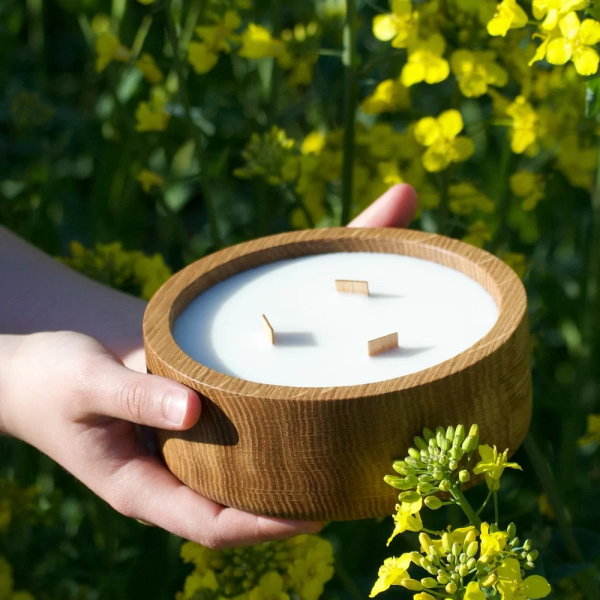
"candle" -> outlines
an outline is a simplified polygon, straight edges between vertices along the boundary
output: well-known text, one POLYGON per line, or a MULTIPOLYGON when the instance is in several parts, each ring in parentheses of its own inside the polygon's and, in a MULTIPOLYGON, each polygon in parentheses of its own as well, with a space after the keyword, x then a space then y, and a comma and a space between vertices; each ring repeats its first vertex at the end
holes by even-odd
POLYGON ((237 274, 204 291, 183 310, 173 326, 173 337, 181 349, 194 360, 216 371, 252 382, 295 387, 333 387, 379 382, 421 371, 445 361, 466 350, 488 333, 498 319, 498 308, 491 296, 480 284, 458 271, 427 260, 395 254, 363 252, 340 252, 289 259, 266 264, 237 274), (398 332, 398 347, 374 356, 368 356, 368 341, 398 332), (336 280, 367 281, 370 295, 336 291, 336 280), (266 316, 274 332, 274 345, 265 333, 262 315, 266 316))

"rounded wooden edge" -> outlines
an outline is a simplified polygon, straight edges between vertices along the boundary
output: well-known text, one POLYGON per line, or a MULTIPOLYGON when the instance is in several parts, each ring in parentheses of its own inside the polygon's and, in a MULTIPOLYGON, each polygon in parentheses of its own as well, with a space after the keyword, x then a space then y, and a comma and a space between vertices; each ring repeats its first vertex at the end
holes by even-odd
POLYGON ((464 369, 492 354, 510 338, 526 316, 527 304, 525 289, 515 272, 501 260, 486 251, 444 236, 410 230, 391 229, 329 228, 279 234, 242 243, 217 252, 191 264, 170 278, 150 300, 144 315, 143 328, 146 351, 169 370, 186 379, 198 382, 202 388, 218 390, 229 395, 240 395, 274 399, 305 399, 338 400, 374 396, 395 392, 437 381, 464 369), (433 261, 460 271, 477 281, 492 295, 499 309, 498 320, 488 334, 462 353, 442 363, 416 373, 375 383, 335 387, 301 387, 281 386, 245 381, 216 371, 195 361, 180 349, 172 335, 172 324, 189 302, 211 286, 237 273, 259 265, 292 257, 340 251, 366 251, 398 253, 433 261), (203 280, 203 287, 194 294, 194 285, 203 280), (245 267, 244 259, 249 259, 254 263, 245 267), (224 277, 222 270, 229 271, 224 277))

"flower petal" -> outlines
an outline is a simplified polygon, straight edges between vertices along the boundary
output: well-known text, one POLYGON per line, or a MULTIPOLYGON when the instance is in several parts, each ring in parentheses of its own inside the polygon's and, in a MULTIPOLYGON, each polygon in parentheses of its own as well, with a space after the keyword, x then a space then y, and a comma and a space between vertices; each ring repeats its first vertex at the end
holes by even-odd
POLYGON ((431 146, 434 142, 438 140, 442 132, 441 127, 437 120, 433 117, 426 117, 420 120, 419 120, 414 129, 414 134, 417 141, 422 145, 427 146, 431 146))
POLYGON ((581 25, 579 32, 579 40, 582 44, 589 45, 594 45, 600 42, 600 23, 594 19, 585 19, 581 25))
POLYGON ((458 110, 452 109, 442 113, 438 118, 438 122, 440 126, 442 134, 448 139, 455 138, 463 129, 464 125, 461 113, 458 110))
POLYGON ((373 20, 373 33, 376 38, 382 41, 389 41, 397 35, 398 31, 393 15, 385 14, 383 15, 377 15, 373 20))
POLYGON ((521 585, 519 591, 522 591, 528 599, 535 600, 545 597, 551 593, 551 588, 546 579, 538 575, 534 575, 527 577, 521 585))

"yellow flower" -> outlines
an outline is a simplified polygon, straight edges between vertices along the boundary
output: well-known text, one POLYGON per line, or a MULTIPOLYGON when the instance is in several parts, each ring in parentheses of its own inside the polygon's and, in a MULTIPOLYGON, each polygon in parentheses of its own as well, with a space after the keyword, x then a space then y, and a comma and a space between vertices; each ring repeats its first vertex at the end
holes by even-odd
POLYGON ((416 593, 414 597, 413 595, 413 600, 436 600, 436 598, 430 594, 426 592, 421 592, 417 594, 416 593))
POLYGON ((465 161, 474 153, 473 142, 465 136, 458 136, 464 127, 461 113, 456 110, 449 110, 441 114, 437 119, 433 117, 425 117, 416 123, 415 132, 416 140, 422 145, 428 147, 422 158, 424 168, 431 172, 436 172, 446 169, 451 163, 465 161))
POLYGON ((423 503, 420 497, 418 501, 412 502, 402 502, 402 504, 396 506, 397 512, 393 517, 395 523, 395 527, 393 532, 387 543, 388 546, 395 536, 406 531, 412 531, 416 532, 421 531, 423 524, 420 516, 420 512, 423 503))
POLYGON ((481 527, 481 534, 480 538, 481 550, 481 555, 490 557, 491 558, 500 552, 502 552, 505 548, 508 536, 507 532, 500 531, 492 533, 489 532, 489 524, 484 522, 481 527))
POLYGON ((592 443, 600 443, 600 415, 595 414, 591 414, 587 416, 587 431, 586 435, 578 440, 579 446, 584 446, 588 445, 592 443))
MULTIPOLYGON (((475 541, 478 534, 477 529, 473 526, 468 526, 452 530, 449 525, 447 532, 443 535, 448 536, 448 538, 450 545, 455 543, 464 545, 468 535, 470 541, 475 541)), ((436 539, 432 540, 428 535, 422 533, 419 537, 422 551, 427 553, 429 546, 433 546, 443 554, 445 553, 444 549, 442 539, 436 539)))
POLYGON ((495 445, 493 449, 488 445, 480 445, 478 449, 482 460, 478 462, 474 469, 474 474, 479 474, 484 473, 489 489, 499 489, 499 481, 503 473, 505 468, 522 469, 517 463, 513 463, 507 462, 508 449, 499 454, 495 445))
POLYGON ((395 557, 387 558, 384 563, 380 568, 378 574, 378 578, 371 591, 370 596, 372 598, 378 594, 387 590, 392 585, 399 585, 401 580, 409 577, 408 568, 411 562, 410 554, 406 553, 398 558, 395 557))
POLYGON ((140 102, 136 110, 135 115, 137 121, 136 130, 140 132, 153 131, 164 131, 167 127, 171 116, 165 110, 166 99, 163 91, 159 88, 154 88, 151 94, 151 98, 150 102, 140 102))
POLYGON ((557 26, 559 18, 563 15, 571 11, 584 9, 589 0, 533 0, 532 5, 534 17, 539 20, 545 18, 543 22, 540 26, 544 29, 549 31, 554 29, 557 26))
POLYGON ((592 184, 597 163, 598 151, 595 146, 583 146, 577 134, 573 133, 565 136, 560 140, 559 145, 556 167, 561 171, 573 186, 589 189, 592 184))
POLYGON ((522 170, 512 174, 509 181, 511 190, 518 197, 523 198, 522 207, 524 211, 530 211, 534 210, 538 202, 544 197, 543 182, 542 176, 526 171, 522 170))
POLYGON ((377 15, 373 20, 373 33, 376 38, 382 41, 391 41, 391 45, 396 48, 406 48, 415 38, 417 31, 418 14, 412 12, 412 5, 411 0, 392 0, 391 6, 392 12, 388 14, 377 15))
POLYGON ((201 545, 194 542, 188 541, 181 546, 180 555, 184 562, 189 563, 193 563, 198 571, 205 571, 209 568, 209 564, 215 553, 215 552, 201 545))
POLYGON ((195 571, 186 578, 183 592, 184 598, 193 598, 196 593, 197 592, 204 589, 208 589, 214 591, 218 590, 219 586, 214 571, 210 569, 202 573, 195 571))
POLYGON ((362 111, 367 114, 379 114, 385 112, 393 112, 410 107, 410 98, 408 89, 402 83, 399 79, 387 79, 378 84, 373 94, 364 99, 361 105, 362 111))
POLYGON ((391 157, 398 145, 399 141, 399 136, 389 123, 376 123, 368 132, 366 139, 369 149, 371 155, 379 159, 391 157))
POLYGON ((465 215, 471 214, 475 209, 487 213, 492 213, 495 209, 495 203, 478 190, 474 185, 468 182, 462 182, 449 185, 449 209, 456 214, 465 215))
POLYGON ((516 100, 507 107, 506 112, 508 116, 512 117, 511 144, 512 151, 518 154, 522 154, 536 142, 539 117, 531 105, 527 102, 523 96, 518 96, 516 100))
POLYGON ((164 77, 162 71, 156 64, 153 57, 147 53, 143 53, 138 61, 136 61, 135 65, 142 73, 146 79, 148 81, 153 84, 159 83, 164 77))
POLYGON ((274 571, 270 571, 260 578, 258 586, 253 589, 249 594, 249 600, 289 600, 290 598, 288 594, 284 592, 284 581, 280 574, 274 571))
POLYGON ((229 52, 231 48, 230 40, 233 36, 234 32, 241 24, 241 19, 239 15, 236 11, 228 10, 224 14, 221 20, 214 25, 209 25, 199 26, 194 29, 196 33, 211 50, 229 52))
POLYGON ((500 592, 502 600, 536 600, 547 596, 551 593, 551 588, 546 579, 538 575, 532 575, 522 580, 520 565, 518 559, 508 558, 500 565, 497 572, 498 578, 497 588, 500 592))
POLYGON ((149 170, 144 169, 138 174, 137 179, 145 192, 148 193, 153 186, 160 187, 164 184, 164 179, 159 174, 149 170))
POLYGON ((116 36, 108 31, 103 31, 96 39, 95 47, 97 56, 96 61, 96 72, 102 72, 112 60, 116 61, 127 62, 130 57, 130 52, 128 48, 122 44, 116 36))
POLYGON ((495 51, 470 51, 461 49, 454 52, 451 58, 450 64, 453 72, 456 76, 459 84, 459 88, 466 97, 479 97, 486 93, 488 89, 488 85, 493 85, 499 87, 505 86, 508 80, 508 73, 504 69, 494 62, 496 57, 495 51))
POLYGON ((482 248, 486 241, 491 241, 492 238, 491 233, 487 225, 481 219, 468 226, 467 235, 462 238, 462 242, 468 243, 477 247, 482 248))
POLYGON ((377 170, 379 175, 387 188, 404 181, 400 173, 397 163, 390 161, 387 161, 378 163, 377 170))
MULTIPOLYGON (((541 514, 552 520, 553 520, 555 515, 553 510, 549 502, 548 497, 544 492, 538 498, 538 509, 541 514)), ((579 442, 581 443, 581 439, 579 442)))
POLYGON ((465 590, 465 594, 462 600, 486 600, 486 596, 484 592, 480 588, 478 583, 472 580, 467 586, 465 590))
POLYGON ((314 154, 319 155, 325 145, 326 140, 325 136, 321 133, 317 131, 312 131, 303 141, 300 150, 303 155, 314 154))
POLYGON ((332 578, 334 574, 333 562, 334 562, 332 543, 327 540, 320 538, 316 538, 313 545, 309 549, 304 557, 296 558, 293 563, 288 569, 288 573, 291 578, 294 585, 294 589, 303 600, 317 600, 323 593, 324 584, 332 578))
POLYGON ((420 40, 411 46, 407 62, 402 69, 401 80, 404 86, 409 87, 417 83, 424 81, 429 84, 434 84, 444 81, 448 76, 450 72, 450 67, 447 61, 443 57, 446 45, 445 40, 442 35, 435 33, 426 39, 420 40))
POLYGON ((238 53, 242 57, 250 59, 257 59, 265 57, 277 55, 279 47, 267 29, 251 22, 243 33, 241 37, 242 46, 238 53))
POLYGON ((214 51, 205 43, 192 41, 188 47, 188 61, 198 74, 204 74, 210 71, 215 66, 218 61, 219 55, 214 51))
POLYGON ((487 25, 488 33, 493 36, 505 36, 510 29, 522 28, 528 23, 528 17, 524 10, 517 4, 516 0, 503 0, 497 7, 496 13, 487 25))
MULTIPOLYGON (((587 76, 597 73, 600 59, 597 51, 592 47, 600 41, 600 23, 593 19, 587 19, 581 22, 575 12, 570 12, 560 20, 559 25, 560 36, 551 35, 546 44, 546 58, 549 63, 556 65, 562 65, 572 60, 578 73, 583 76, 587 76)), ((538 52, 533 60, 540 60, 538 52)))

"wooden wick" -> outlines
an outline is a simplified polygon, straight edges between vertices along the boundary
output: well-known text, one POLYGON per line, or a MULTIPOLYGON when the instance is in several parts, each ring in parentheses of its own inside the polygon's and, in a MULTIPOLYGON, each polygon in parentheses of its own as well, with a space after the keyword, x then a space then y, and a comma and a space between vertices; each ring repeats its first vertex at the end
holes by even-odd
POLYGON ((398 347, 398 334, 397 332, 369 341, 368 344, 368 356, 374 356, 383 353, 392 349, 398 347))
POLYGON ((275 344, 275 337, 273 328, 270 323, 266 316, 262 313, 262 320, 263 330, 267 336, 271 344, 275 344))
POLYGON ((355 293, 363 294, 369 297, 369 289, 367 281, 353 280, 335 280, 336 287, 336 291, 340 292, 355 293))

